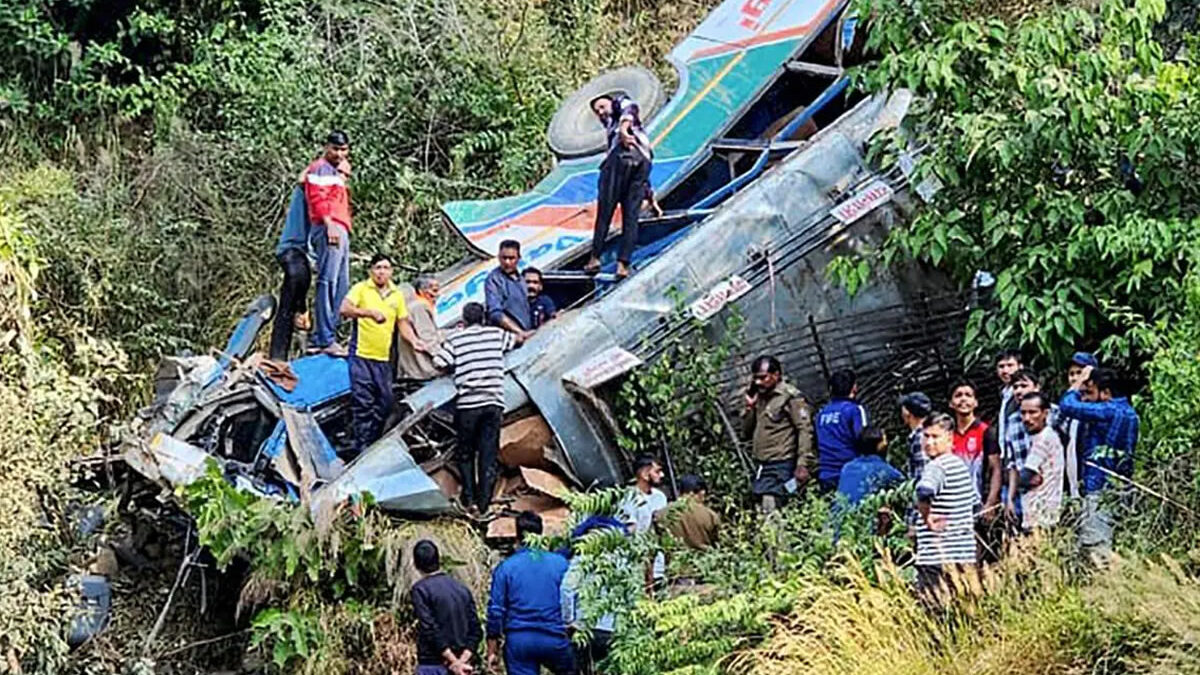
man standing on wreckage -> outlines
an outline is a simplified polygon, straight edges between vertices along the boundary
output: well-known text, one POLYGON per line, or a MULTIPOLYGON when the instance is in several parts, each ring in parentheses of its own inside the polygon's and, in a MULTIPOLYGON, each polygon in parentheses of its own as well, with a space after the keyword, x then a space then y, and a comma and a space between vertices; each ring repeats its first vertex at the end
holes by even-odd
POLYGON ((606 129, 608 141, 607 155, 601 164, 598 182, 597 212, 591 257, 584 270, 592 275, 600 271, 599 256, 605 244, 616 207, 620 205, 622 213, 622 231, 616 276, 620 280, 628 276, 631 257, 638 238, 640 209, 644 199, 655 205, 649 179, 653 153, 650 141, 642 126, 638 104, 623 94, 604 94, 591 101, 591 109, 606 129))

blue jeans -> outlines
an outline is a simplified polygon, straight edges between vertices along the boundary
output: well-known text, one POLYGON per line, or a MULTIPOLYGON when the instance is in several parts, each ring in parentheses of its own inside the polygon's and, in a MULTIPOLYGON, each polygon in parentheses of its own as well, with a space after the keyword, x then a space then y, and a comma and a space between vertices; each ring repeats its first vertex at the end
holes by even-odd
POLYGON ((317 348, 329 347, 334 342, 339 321, 339 308, 349 289, 349 252, 350 248, 349 233, 344 231, 336 247, 328 246, 327 229, 324 225, 313 226, 310 235, 310 244, 316 258, 317 281, 315 285, 313 329, 310 340, 311 346, 317 348))
POLYGON ((394 373, 390 362, 366 359, 351 354, 349 358, 349 368, 351 392, 351 409, 354 440, 353 447, 357 454, 376 441, 381 436, 384 424, 393 406, 394 396, 392 385, 394 373))
POLYGON ((573 646, 565 635, 553 635, 534 630, 508 632, 505 636, 504 654, 505 664, 508 675, 538 675, 541 667, 547 668, 555 675, 575 675, 576 669, 573 646))

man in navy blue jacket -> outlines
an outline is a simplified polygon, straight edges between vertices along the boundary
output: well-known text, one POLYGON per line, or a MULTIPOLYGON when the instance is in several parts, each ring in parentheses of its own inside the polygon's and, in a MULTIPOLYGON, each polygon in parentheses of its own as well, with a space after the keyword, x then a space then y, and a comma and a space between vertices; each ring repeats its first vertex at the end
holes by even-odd
MULTIPOLYGON (((508 675, 538 675, 540 667, 545 667, 556 675, 574 675, 576 671, 573 651, 563 618, 561 600, 561 585, 568 567, 568 561, 558 553, 530 549, 521 544, 515 553, 497 566, 493 573, 487 616, 487 660, 489 670, 496 673, 500 639, 504 638, 504 660, 508 675)), ((522 542, 526 534, 542 534, 542 522, 538 514, 525 510, 516 517, 517 541, 522 542)))
POLYGON ((815 427, 818 450, 818 480, 822 490, 828 492, 837 488, 843 466, 855 457, 858 440, 868 423, 866 409, 854 400, 858 391, 855 372, 846 369, 834 373, 830 380, 831 401, 818 412, 815 427))

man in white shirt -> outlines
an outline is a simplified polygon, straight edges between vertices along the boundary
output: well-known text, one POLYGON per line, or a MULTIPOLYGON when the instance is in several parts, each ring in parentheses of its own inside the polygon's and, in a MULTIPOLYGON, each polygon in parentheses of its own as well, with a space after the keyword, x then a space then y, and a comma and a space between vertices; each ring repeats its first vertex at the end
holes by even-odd
MULTIPOLYGON (((663 472, 658 460, 648 454, 637 457, 634 464, 635 484, 630 488, 629 493, 618 508, 618 517, 629 526, 630 530, 635 534, 649 532, 653 529, 655 515, 667 507, 668 501, 664 493, 658 488, 663 478, 663 472)), ((662 552, 658 550, 653 560, 647 567, 647 590, 665 579, 665 558, 662 552)))
POLYGON ((1061 440, 1056 430, 1049 424, 1050 402, 1041 392, 1033 392, 1023 397, 1020 402, 1021 421, 1030 435, 1031 443, 1028 454, 1020 471, 1020 484, 1024 488, 1022 529, 1028 532, 1041 528, 1051 528, 1059 522, 1063 492, 1064 456, 1061 440))

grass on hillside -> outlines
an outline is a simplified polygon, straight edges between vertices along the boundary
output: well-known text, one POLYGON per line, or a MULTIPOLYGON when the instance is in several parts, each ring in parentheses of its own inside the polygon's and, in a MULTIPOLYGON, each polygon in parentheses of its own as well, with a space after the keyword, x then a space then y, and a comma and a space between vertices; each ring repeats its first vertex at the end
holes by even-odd
POLYGON ((878 675, 1005 675, 1012 673, 1200 673, 1200 577, 1172 558, 1119 560, 1110 568, 1087 579, 1078 578, 1047 545, 1014 554, 1001 569, 985 573, 982 585, 987 592, 959 594, 950 609, 930 611, 916 600, 894 564, 880 563, 879 584, 871 584, 861 568, 852 563, 845 568, 846 585, 816 586, 790 615, 776 622, 772 636, 758 648, 735 655, 729 665, 733 672, 878 675))

